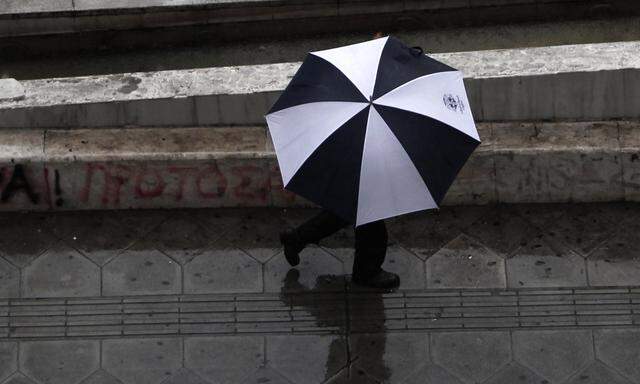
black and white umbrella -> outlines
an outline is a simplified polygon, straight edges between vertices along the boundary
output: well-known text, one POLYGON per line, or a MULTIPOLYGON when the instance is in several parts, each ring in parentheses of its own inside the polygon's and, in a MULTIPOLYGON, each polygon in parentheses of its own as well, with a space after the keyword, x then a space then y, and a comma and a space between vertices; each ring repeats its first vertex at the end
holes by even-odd
POLYGON ((266 116, 285 187, 290 190, 358 225, 414 211, 436 208, 469 156, 480 143, 460 72, 423 54, 421 50, 408 47, 392 36, 348 46, 310 53, 283 93, 266 116))

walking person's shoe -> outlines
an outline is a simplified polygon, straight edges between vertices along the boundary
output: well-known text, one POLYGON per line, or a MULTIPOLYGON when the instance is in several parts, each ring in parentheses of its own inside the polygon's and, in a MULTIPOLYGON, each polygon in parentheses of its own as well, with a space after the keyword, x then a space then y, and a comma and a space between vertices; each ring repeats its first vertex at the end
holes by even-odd
POLYGON ((357 284, 368 287, 382 289, 388 289, 397 288, 400 284, 400 279, 398 275, 394 273, 386 271, 381 269, 380 271, 372 275, 368 276, 359 276, 356 274, 352 275, 352 281, 357 284))
POLYGON ((295 230, 291 230, 280 233, 280 241, 284 248, 284 252, 286 260, 292 267, 298 265, 300 261, 299 253, 304 249, 306 244, 302 241, 295 230))

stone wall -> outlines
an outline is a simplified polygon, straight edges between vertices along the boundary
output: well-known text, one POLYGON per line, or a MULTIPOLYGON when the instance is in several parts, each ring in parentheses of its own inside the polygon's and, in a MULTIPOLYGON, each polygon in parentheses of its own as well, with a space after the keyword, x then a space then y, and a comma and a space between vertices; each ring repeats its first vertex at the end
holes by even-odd
MULTIPOLYGON (((0 130, 0 210, 43 210, 269 206, 290 207, 310 204, 283 189, 276 158, 264 127, 231 127, 227 128, 179 128, 43 130, 0 130)), ((530 202, 640 201, 640 121, 619 122, 532 123, 481 123, 478 127, 483 142, 464 167, 445 198, 445 205, 530 202)))

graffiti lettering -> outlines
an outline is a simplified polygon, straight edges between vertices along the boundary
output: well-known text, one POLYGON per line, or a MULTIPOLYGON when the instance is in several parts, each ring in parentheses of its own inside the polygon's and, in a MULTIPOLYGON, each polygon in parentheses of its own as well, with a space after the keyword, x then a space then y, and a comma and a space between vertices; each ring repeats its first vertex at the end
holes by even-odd
POLYGON ((196 178, 196 184, 197 190, 201 197, 209 199, 221 198, 225 195, 227 188, 227 180, 215 164, 214 164, 199 172, 196 178), (213 181, 214 188, 210 188, 210 191, 205 191, 203 185, 211 184, 211 181, 213 181))
POLYGON ((175 195, 175 201, 181 201, 183 198, 185 186, 187 179, 187 175, 196 173, 197 169, 194 167, 181 167, 171 166, 167 169, 170 174, 178 174, 178 182, 175 195))
POLYGON ((164 191, 166 184, 165 182, 157 170, 153 170, 148 172, 141 172, 137 174, 135 185, 135 192, 137 197, 145 198, 150 197, 156 197, 161 195, 164 191), (152 175, 153 180, 149 180, 147 176, 152 175), (150 188, 146 187, 150 185, 150 188))
POLYGON ((260 175, 264 173, 265 169, 253 166, 243 166, 241 167, 237 167, 232 170, 233 174, 240 178, 240 182, 234 189, 234 194, 238 197, 244 200, 258 200, 264 202, 267 200, 270 189, 270 179, 266 178, 262 184, 259 183, 260 175), (258 184, 254 181, 258 179, 258 184))
POLYGON ((55 202, 56 206, 61 207, 64 203, 64 201, 61 196, 62 195, 62 191, 60 185, 60 175, 58 170, 56 168, 55 173, 54 191, 57 198, 55 202))
POLYGON ((8 201, 19 191, 23 191, 28 197, 33 204, 37 204, 39 200, 39 195, 33 191, 31 185, 27 179, 25 175, 24 169, 22 164, 15 164, 11 178, 7 184, 4 188, 0 196, 0 201, 4 203, 8 201))
POLYGON ((135 162, 100 162, 55 166, 49 165, 30 168, 30 165, 14 165, 0 166, 0 203, 6 203, 1 209, 28 208, 27 204, 40 204, 49 209, 64 208, 107 208, 154 207, 173 200, 177 206, 242 206, 288 205, 297 203, 295 195, 283 190, 277 165, 261 163, 252 164, 228 162, 220 163, 212 161, 172 165, 157 163, 146 163, 138 166, 135 162), (24 195, 26 199, 16 199, 20 195, 24 195))

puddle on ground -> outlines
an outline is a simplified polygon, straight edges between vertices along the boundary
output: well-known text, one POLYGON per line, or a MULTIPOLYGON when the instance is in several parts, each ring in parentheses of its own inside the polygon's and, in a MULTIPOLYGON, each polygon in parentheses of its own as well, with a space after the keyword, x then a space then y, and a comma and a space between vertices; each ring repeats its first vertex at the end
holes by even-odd
POLYGON ((367 290, 367 297, 370 301, 365 305, 350 306, 347 293, 352 289, 349 282, 345 291, 336 293, 334 280, 342 276, 324 275, 318 276, 312 289, 299 282, 300 273, 294 267, 287 272, 280 295, 281 300, 291 308, 301 308, 309 313, 314 319, 317 327, 337 327, 340 338, 335 339, 330 345, 326 362, 326 368, 325 381, 335 377, 341 377, 337 382, 350 382, 351 375, 361 375, 366 374, 360 369, 353 369, 352 365, 361 357, 357 353, 366 353, 367 367, 372 371, 378 373, 374 379, 387 382, 391 373, 384 360, 386 340, 385 333, 385 316, 383 296, 383 291, 367 290), (367 319, 366 329, 376 330, 376 338, 362 337, 352 338, 350 320, 355 319, 367 319), (336 312, 336 307, 332 307, 327 304, 339 302, 343 305, 339 308, 343 313, 336 312), (346 362, 344 350, 346 346, 346 362))

